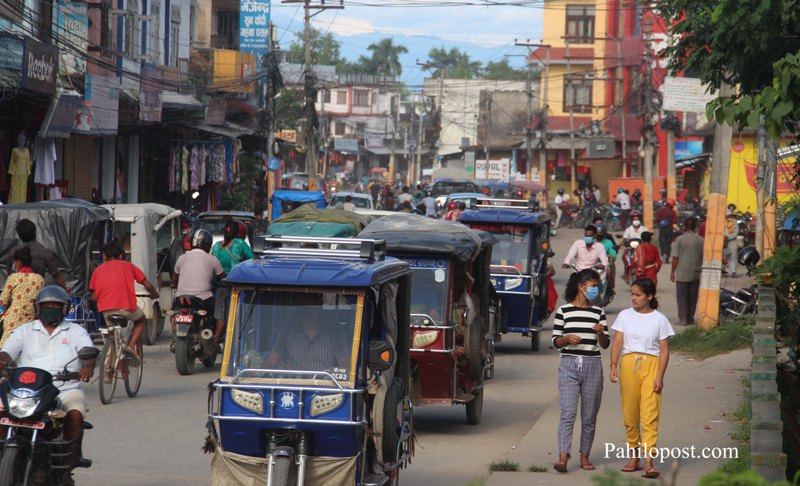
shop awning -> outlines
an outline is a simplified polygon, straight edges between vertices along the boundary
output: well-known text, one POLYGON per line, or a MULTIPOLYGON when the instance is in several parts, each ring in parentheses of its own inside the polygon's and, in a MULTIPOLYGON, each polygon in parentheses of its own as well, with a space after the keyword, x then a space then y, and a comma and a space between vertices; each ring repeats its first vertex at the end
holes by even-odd
POLYGON ((205 104, 196 99, 194 96, 181 94, 173 91, 163 91, 162 96, 162 106, 165 108, 176 108, 181 109, 202 110, 205 108, 205 104))
POLYGON ((228 138, 234 139, 244 135, 251 135, 254 130, 238 125, 228 123, 224 126, 214 126, 200 123, 190 125, 192 128, 216 135, 222 136, 228 138))
POLYGON ((691 157, 683 158, 685 159, 676 160, 675 165, 676 169, 682 169, 690 167, 693 167, 700 161, 710 158, 712 154, 710 153, 703 153, 691 157))

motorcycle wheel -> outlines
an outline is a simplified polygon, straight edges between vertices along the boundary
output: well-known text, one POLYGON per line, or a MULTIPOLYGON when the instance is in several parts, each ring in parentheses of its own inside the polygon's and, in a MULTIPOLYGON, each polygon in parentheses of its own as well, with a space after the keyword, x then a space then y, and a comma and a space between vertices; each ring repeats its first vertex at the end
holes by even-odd
POLYGON ((138 367, 128 366, 128 373, 127 377, 124 381, 124 384, 127 395, 132 398, 137 395, 142 381, 144 360, 143 351, 144 347, 140 344, 136 350, 138 352, 140 359, 140 363, 138 367))
POLYGON ((100 373, 100 377, 98 381, 98 387, 101 403, 105 405, 112 402, 116 388, 118 371, 116 369, 116 349, 112 340, 105 340, 101 355, 100 364, 101 362, 100 373), (111 369, 111 382, 106 384, 104 378, 106 369, 111 369))
POLYGON ((285 456, 278 456, 274 458, 274 462, 272 474, 272 486, 290 486, 294 484, 293 475, 293 463, 292 458, 285 456))
POLYGON ((195 362, 194 352, 189 341, 189 336, 183 337, 176 338, 176 352, 175 350, 176 367, 179 374, 184 376, 192 374, 195 362))
POLYGON ((205 368, 211 368, 215 365, 218 354, 216 352, 215 354, 202 360, 202 363, 205 368))
POLYGON ((466 404, 466 410, 467 420, 468 424, 473 425, 477 425, 480 423, 482 414, 483 400, 484 391, 482 387, 475 394, 475 398, 466 404))
POLYGON ((0 486, 14 486, 22 484, 26 481, 24 477, 26 467, 27 459, 20 447, 14 446, 8 446, 4 448, 0 462, 0 486))

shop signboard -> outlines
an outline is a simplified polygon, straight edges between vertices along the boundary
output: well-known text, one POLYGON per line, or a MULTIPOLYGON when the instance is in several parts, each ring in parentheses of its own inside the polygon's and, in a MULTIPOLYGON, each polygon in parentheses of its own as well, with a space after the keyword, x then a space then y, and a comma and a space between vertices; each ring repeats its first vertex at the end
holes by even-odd
POLYGON ((271 0, 240 0, 240 27, 239 50, 244 52, 253 53, 256 57, 256 65, 261 66, 260 58, 267 54, 269 49, 269 28, 271 5, 271 0))
POLYGON ((65 138, 69 137, 81 109, 83 98, 77 93, 66 93, 62 92, 53 97, 40 130, 44 138, 65 138))
POLYGON ((162 116, 163 71, 151 66, 141 66, 140 83, 139 114, 139 120, 147 122, 161 122, 162 116))
POLYGON ((23 72, 20 87, 34 92, 46 94, 51 94, 55 93, 58 70, 59 54, 58 48, 52 45, 39 42, 27 37, 24 43, 23 72))
POLYGON ((384 148, 384 139, 382 135, 366 135, 365 140, 365 148, 384 148))
POLYGON ((24 43, 23 39, 7 32, 0 32, 0 84, 4 87, 10 87, 15 88, 19 87, 22 77, 22 63, 24 55, 24 43))
POLYGON ((85 86, 84 100, 73 131, 77 133, 90 134, 94 136, 105 135, 116 135, 118 127, 118 117, 120 82, 118 78, 111 76, 103 76, 87 74, 85 86))
POLYGON ((510 159, 506 158, 498 160, 492 160, 488 161, 488 168, 486 160, 476 160, 474 165, 475 169, 475 178, 481 179, 485 179, 508 182, 509 178, 510 159))
POLYGON ((212 97, 209 101, 206 111, 206 123, 210 125, 220 126, 225 125, 225 121, 227 110, 227 99, 223 97, 212 97))
POLYGON ((338 151, 345 152, 358 153, 359 149, 358 140, 354 139, 336 138, 334 141, 334 149, 338 151))
POLYGON ((88 49, 88 32, 89 20, 87 3, 59 0, 55 1, 54 23, 54 36, 63 41, 57 43, 60 48, 60 60, 59 65, 61 75, 83 75, 86 71, 86 60, 84 55, 75 53, 85 53, 88 49))
POLYGON ((274 137, 285 142, 293 143, 297 143, 297 130, 279 130, 281 131, 275 132, 274 137))
POLYGON ((469 178, 475 178, 475 159, 476 161, 475 155, 476 155, 474 151, 469 151, 465 152, 464 151, 465 170, 469 178))

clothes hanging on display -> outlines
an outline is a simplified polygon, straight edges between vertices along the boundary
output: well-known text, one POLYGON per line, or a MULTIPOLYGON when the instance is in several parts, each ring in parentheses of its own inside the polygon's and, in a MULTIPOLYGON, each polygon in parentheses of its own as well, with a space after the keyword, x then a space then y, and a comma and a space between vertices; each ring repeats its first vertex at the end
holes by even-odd
POLYGON ((238 154, 242 143, 237 141, 214 142, 174 143, 169 146, 168 188, 170 192, 179 192, 184 193, 199 190, 208 183, 218 184, 222 186, 240 182, 238 154))
POLYGON ((169 149, 169 155, 168 178, 168 188, 169 192, 175 192, 176 188, 175 170, 176 158, 175 154, 177 149, 172 145, 169 149))
POLYGON ((23 148, 14 147, 13 149, 8 171, 11 176, 11 192, 9 198, 8 203, 23 203, 27 201, 27 194, 28 180, 31 170, 31 160, 30 153, 27 147, 23 148))
POLYGON ((199 189, 201 184, 200 175, 200 148, 195 145, 191 150, 190 161, 189 165, 190 177, 190 189, 194 191, 199 189))
POLYGON ((53 138, 44 138, 37 135, 34 145, 34 158, 35 166, 34 183, 44 185, 55 185, 55 164, 57 157, 55 142, 53 138))
POLYGON ((189 163, 190 151, 185 145, 182 150, 181 167, 181 192, 185 194, 189 189, 189 163))

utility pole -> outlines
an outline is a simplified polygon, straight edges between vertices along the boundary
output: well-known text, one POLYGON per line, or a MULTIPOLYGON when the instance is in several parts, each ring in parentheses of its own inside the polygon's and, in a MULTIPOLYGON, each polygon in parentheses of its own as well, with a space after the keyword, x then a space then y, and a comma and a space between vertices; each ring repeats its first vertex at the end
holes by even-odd
POLYGON ((575 143, 574 112, 574 106, 577 100, 574 95, 575 93, 571 88, 572 81, 571 76, 570 40, 567 36, 565 43, 565 56, 567 65, 564 82, 566 86, 569 86, 567 90, 572 92, 572 106, 568 106, 569 112, 570 148, 570 170, 571 176, 570 180, 571 184, 571 193, 575 192, 577 183, 576 179, 577 163, 575 156, 575 143))
MULTIPOLYGON (((731 125, 724 123, 718 123, 715 128, 708 207, 704 243, 704 254, 700 284, 697 314, 699 326, 704 329, 718 326, 720 281, 722 268, 724 231, 728 181, 730 169, 730 157, 733 129, 731 125)), ((724 98, 731 96, 734 92, 734 88, 726 83, 720 87, 719 97, 724 98)))
POLYGON ((392 118, 392 135, 390 151, 390 155, 388 173, 388 177, 389 179, 388 184, 393 187, 394 183, 395 157, 395 146, 396 142, 399 106, 399 99, 400 95, 398 92, 397 95, 393 97, 390 109, 392 118))
MULTIPOLYGON (((267 151, 268 161, 274 157, 274 146, 275 142, 274 135, 276 130, 275 113, 276 113, 275 106, 276 87, 268 80, 266 102, 266 106, 270 122, 268 126, 267 141, 267 151)), ((271 197, 275 189, 275 171, 268 168, 266 174, 266 188, 267 216, 270 221, 272 216, 271 197)), ((274 56, 275 40, 276 34, 274 26, 270 21, 269 28, 269 43, 268 56, 274 56)))
MULTIPOLYGON (((439 69, 439 85, 437 99, 439 118, 439 134, 437 138, 437 144, 441 138, 442 118, 443 106, 444 84, 444 80, 446 76, 446 67, 441 65, 429 63, 422 63, 417 60, 416 65, 420 66, 424 69, 430 69, 431 67, 435 67, 439 69)), ((432 159, 432 168, 436 168, 438 162, 439 152, 439 148, 436 143, 434 146, 434 151, 432 159)))
POLYGON ((642 143, 644 154, 643 218, 643 224, 649 229, 653 230, 653 170, 654 148, 651 138, 654 130, 652 123, 654 115, 652 100, 653 91, 652 82, 652 65, 651 44, 652 26, 649 20, 644 24, 644 46, 645 50, 644 57, 645 71, 642 86, 645 96, 645 108, 643 124, 642 143))
POLYGON ((282 3, 289 4, 304 3, 304 92, 305 100, 304 113, 305 121, 304 134, 306 150, 306 171, 309 175, 308 184, 308 191, 317 191, 317 179, 319 159, 317 151, 316 141, 318 124, 317 116, 315 107, 317 90, 312 54, 311 35, 311 9, 317 10, 316 14, 323 10, 330 9, 344 9, 343 0, 339 0, 339 5, 326 5, 324 0, 321 5, 311 5, 311 0, 283 0, 282 3))
POLYGON ((758 137, 757 154, 758 159, 757 166, 756 182, 757 192, 756 229, 755 245, 757 250, 760 255, 764 255, 764 220, 766 204, 766 182, 765 178, 766 168, 766 144, 767 136, 765 124, 765 116, 761 114, 757 133, 758 137))
POLYGON ((486 103, 487 105, 486 116, 485 153, 485 179, 489 179, 490 165, 490 150, 492 123, 492 92, 487 91, 487 99, 486 103))
MULTIPOLYGON (((617 77, 620 84, 620 88, 619 92, 621 96, 620 103, 620 118, 621 138, 622 174, 623 177, 628 177, 627 144, 626 129, 626 111, 627 107, 625 102, 624 83, 624 73, 623 60, 621 46, 622 39, 617 37, 616 42, 617 66, 617 77)), ((609 201, 611 197, 609 193, 609 201)))
POLYGON ((667 198, 676 199, 676 177, 675 154, 675 134, 677 126, 677 120, 671 112, 668 112, 667 117, 668 124, 667 129, 667 198))
MULTIPOLYGON (((416 162, 414 168, 414 172, 410 184, 415 185, 417 181, 421 179, 422 148, 424 135, 423 123, 424 105, 424 97, 423 102, 420 106, 417 141, 416 152, 416 162)), ((413 194, 415 187, 410 188, 413 194)))
POLYGON ((541 104, 540 109, 540 133, 538 169, 539 171, 539 181, 546 189, 541 196, 540 206, 546 209, 549 197, 550 179, 547 173, 547 135, 548 113, 549 108, 548 101, 549 92, 548 89, 551 46, 546 44, 546 58, 544 74, 544 85, 540 99, 541 104))

